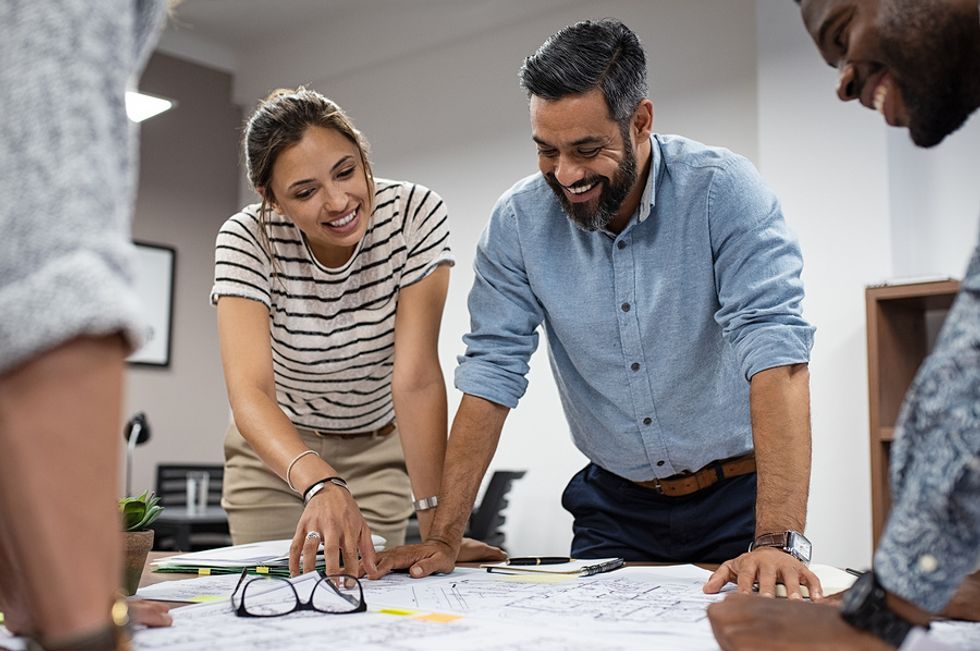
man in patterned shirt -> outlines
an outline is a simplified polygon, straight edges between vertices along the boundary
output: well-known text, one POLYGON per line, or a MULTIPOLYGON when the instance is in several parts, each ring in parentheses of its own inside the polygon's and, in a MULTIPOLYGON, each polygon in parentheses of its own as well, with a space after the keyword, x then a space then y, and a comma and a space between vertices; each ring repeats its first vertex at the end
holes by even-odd
MULTIPOLYGON (((892 513, 875 557, 873 571, 863 576, 845 596, 842 609, 735 596, 708 609, 716 637, 724 649, 915 648, 933 613, 980 621, 980 573, 975 572, 980 560, 980 247, 974 253, 956 299, 934 349, 920 369, 905 399, 892 452, 892 513)), ((804 22, 826 62, 839 70, 838 95, 842 101, 856 100, 879 111, 889 125, 907 127, 914 144, 931 148, 961 126, 980 105, 980 17, 976 0, 801 0, 804 22)))

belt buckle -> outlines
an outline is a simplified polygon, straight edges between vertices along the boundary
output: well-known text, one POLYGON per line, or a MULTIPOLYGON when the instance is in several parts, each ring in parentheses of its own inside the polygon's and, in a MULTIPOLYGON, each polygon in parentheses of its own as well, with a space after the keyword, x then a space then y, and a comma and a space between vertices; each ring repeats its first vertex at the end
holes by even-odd
POLYGON ((664 495, 664 490, 659 478, 654 478, 654 490, 660 495, 664 495))

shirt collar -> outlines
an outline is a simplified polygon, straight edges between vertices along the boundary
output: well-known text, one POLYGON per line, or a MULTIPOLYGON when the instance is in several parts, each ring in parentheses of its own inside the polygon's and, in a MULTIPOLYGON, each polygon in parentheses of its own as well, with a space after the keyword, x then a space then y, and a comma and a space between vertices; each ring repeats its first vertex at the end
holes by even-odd
POLYGON ((656 196, 655 189, 660 166, 661 154, 658 141, 652 133, 650 137, 651 151, 651 157, 650 166, 643 192, 635 214, 637 218, 637 223, 642 223, 649 215, 656 202, 656 196))

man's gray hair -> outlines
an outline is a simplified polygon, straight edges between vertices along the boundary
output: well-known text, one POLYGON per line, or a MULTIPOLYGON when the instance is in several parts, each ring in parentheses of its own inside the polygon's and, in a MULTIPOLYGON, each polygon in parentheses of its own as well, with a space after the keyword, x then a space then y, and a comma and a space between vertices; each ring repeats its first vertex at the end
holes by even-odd
POLYGON ((548 100, 557 100, 567 96, 601 89, 612 119, 622 126, 628 123, 638 105, 648 94, 645 54, 638 37, 622 22, 611 18, 597 21, 583 21, 564 28, 550 37, 533 55, 526 58, 519 73, 521 86, 529 95, 548 100))

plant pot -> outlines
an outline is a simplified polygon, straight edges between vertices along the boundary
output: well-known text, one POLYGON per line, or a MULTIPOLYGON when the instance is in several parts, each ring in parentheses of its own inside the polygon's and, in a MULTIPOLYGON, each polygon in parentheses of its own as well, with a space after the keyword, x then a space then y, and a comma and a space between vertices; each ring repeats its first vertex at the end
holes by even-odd
POLYGON ((145 566, 148 553, 152 547, 154 538, 154 530, 124 532, 124 562, 123 587, 127 595, 133 595, 137 591, 143 570, 145 566))

